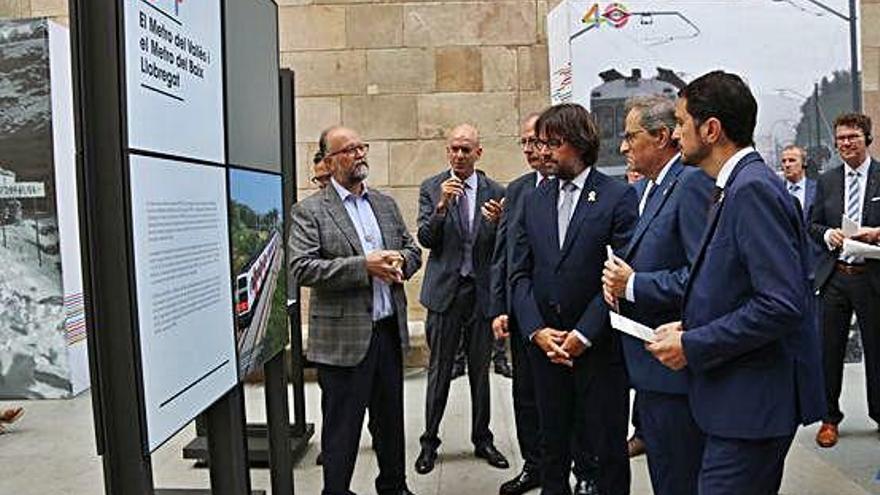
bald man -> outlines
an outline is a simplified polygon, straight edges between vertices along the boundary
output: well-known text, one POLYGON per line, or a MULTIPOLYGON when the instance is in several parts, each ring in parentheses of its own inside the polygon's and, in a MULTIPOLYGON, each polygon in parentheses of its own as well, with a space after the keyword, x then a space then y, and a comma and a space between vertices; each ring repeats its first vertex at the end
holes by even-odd
POLYGON ((482 153, 478 130, 471 125, 461 124, 449 132, 446 150, 448 160, 446 169, 422 183, 420 189, 417 240, 430 252, 419 300, 427 308, 426 331, 430 353, 426 399, 426 425, 421 440, 421 451, 415 466, 417 473, 426 474, 433 470, 440 441, 438 433, 448 397, 455 353, 460 337, 466 341, 472 413, 471 439, 477 456, 486 459, 493 467, 508 468, 508 462, 494 446, 493 436, 489 428, 490 407, 488 372, 492 340, 490 316, 490 268, 504 188, 474 168, 482 153))

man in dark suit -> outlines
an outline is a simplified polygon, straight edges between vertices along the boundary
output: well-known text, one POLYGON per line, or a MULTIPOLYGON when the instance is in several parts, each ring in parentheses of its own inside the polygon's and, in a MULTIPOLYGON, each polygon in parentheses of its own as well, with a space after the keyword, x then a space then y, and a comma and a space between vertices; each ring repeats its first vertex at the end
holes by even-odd
MULTIPOLYGON (((605 300, 612 307, 618 307, 622 314, 653 328, 681 318, 681 304, 691 264, 696 257, 705 227, 713 185, 711 179, 698 168, 681 164, 677 141, 672 138, 675 122, 674 101, 661 95, 630 100, 620 151, 634 168, 646 177, 647 185, 639 205, 640 219, 632 239, 619 258, 607 261, 603 276, 605 300)), ((697 495, 697 478, 703 454, 703 435, 693 418, 688 403, 688 379, 685 371, 674 371, 665 367, 645 349, 644 342, 628 335, 622 335, 622 342, 630 383, 637 390, 641 432, 646 445, 648 464, 654 495, 697 495)))
POLYGON ((816 181, 806 176, 806 152, 799 146, 792 144, 784 147, 782 151, 781 166, 786 188, 793 197, 797 198, 800 207, 802 211, 805 224, 809 226, 817 188, 816 181))
POLYGON ((351 495, 349 487, 355 465, 365 410, 369 407, 371 429, 379 467, 375 490, 382 495, 412 495, 405 482, 402 350, 408 343, 406 300, 403 285, 421 266, 421 252, 408 232, 397 205, 392 198, 365 186, 369 166, 366 158, 369 148, 353 130, 337 127, 328 132, 326 162, 332 171, 331 184, 295 205, 289 243, 291 253, 290 269, 299 284, 311 288, 307 358, 317 364, 323 422, 321 442, 324 480, 323 495, 351 495))
POLYGON ((493 338, 488 312, 490 302, 489 289, 491 261, 504 192, 504 188, 474 168, 482 153, 478 131, 472 125, 462 124, 450 131, 447 144, 448 169, 424 181, 420 186, 418 225, 418 241, 430 251, 419 300, 429 310, 425 325, 430 352, 426 398, 426 428, 420 439, 421 450, 415 465, 417 473, 426 474, 434 468, 440 441, 438 433, 448 397, 455 352, 463 332, 467 343, 468 371, 472 410, 472 425, 471 438, 477 456, 486 459, 493 467, 508 468, 508 461, 494 446, 494 438, 489 428, 490 406, 488 369, 493 338), (485 208, 489 219, 481 215, 481 208, 485 208))
MULTIPOLYGON (((569 479, 572 462, 586 466, 592 459, 579 458, 589 455, 596 455, 600 493, 607 495, 629 494, 630 473, 626 447, 626 433, 629 407, 627 382, 618 336, 609 329, 601 295, 601 276, 607 245, 621 250, 629 240, 637 219, 637 200, 635 190, 625 183, 609 177, 592 168, 598 156, 599 132, 591 115, 579 104, 562 104, 550 108, 541 115, 536 124, 542 159, 555 167, 557 178, 525 195, 513 254, 511 282, 516 320, 522 337, 530 341, 528 352, 535 378, 543 450, 542 475, 542 495, 571 494, 569 479)), ((579 494, 586 487, 577 486, 579 494)))
POLYGON ((716 201, 709 213, 708 226, 689 276, 684 296, 683 320, 661 326, 648 349, 666 366, 677 371, 687 366, 689 373, 689 401, 694 419, 706 436, 698 483, 700 494, 725 495, 776 495, 781 482, 785 458, 798 425, 818 420, 823 409, 818 339, 814 318, 814 299, 809 286, 809 247, 802 217, 783 184, 752 146, 758 103, 740 77, 717 70, 697 78, 682 89, 677 100, 675 137, 679 140, 684 163, 695 164, 715 180, 716 201))
POLYGON ((867 231, 880 226, 880 164, 869 156, 867 149, 872 139, 870 118, 861 114, 843 114, 836 119, 834 124, 836 145, 844 164, 823 174, 819 179, 812 219, 811 235, 824 248, 822 258, 816 270, 816 285, 822 296, 822 316, 823 354, 826 398, 828 409, 816 438, 818 445, 826 448, 834 446, 838 440, 838 425, 844 417, 839 404, 843 375, 843 363, 853 311, 858 319, 864 353, 869 416, 876 422, 880 422, 880 263, 846 255, 841 250, 845 237, 841 228, 843 214, 867 231))

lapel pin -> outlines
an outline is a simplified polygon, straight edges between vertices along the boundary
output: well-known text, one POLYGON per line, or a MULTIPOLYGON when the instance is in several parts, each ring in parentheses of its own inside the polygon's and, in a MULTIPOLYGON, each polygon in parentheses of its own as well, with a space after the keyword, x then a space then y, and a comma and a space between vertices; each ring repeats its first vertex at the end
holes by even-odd
POLYGON ((593 203, 591 202, 596 202, 597 198, 597 195, 595 191, 594 190, 590 190, 592 191, 589 191, 587 201, 593 203))

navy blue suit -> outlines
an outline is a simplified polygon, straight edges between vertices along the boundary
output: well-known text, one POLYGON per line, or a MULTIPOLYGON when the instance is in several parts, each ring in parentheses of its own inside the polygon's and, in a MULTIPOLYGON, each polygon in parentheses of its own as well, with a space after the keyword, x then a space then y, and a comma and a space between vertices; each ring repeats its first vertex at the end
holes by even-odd
MULTIPOLYGON (((600 492, 606 495, 628 494, 630 478, 626 446, 628 399, 625 371, 620 353, 619 339, 607 326, 607 313, 601 300, 601 274, 606 256, 606 244, 620 250, 628 242, 637 221, 637 197, 633 188, 594 169, 590 171, 576 205, 561 250, 557 230, 557 204, 560 184, 555 180, 526 196, 514 250, 512 279, 514 306, 520 331, 525 339, 544 327, 566 330, 578 329, 592 344, 575 362, 572 368, 551 363, 542 350, 532 343, 529 350, 535 376, 544 460, 542 468, 543 495, 570 494, 569 475, 573 458, 591 451, 597 456, 600 492), (571 450, 572 443, 588 448, 571 450)), ((588 460, 574 458, 575 463, 586 465, 588 460)))
POLYGON ((540 442, 540 430, 535 391, 534 377, 527 350, 528 341, 521 336, 512 309, 512 301, 509 281, 513 268, 510 261, 513 257, 517 229, 522 211, 523 197, 535 189, 538 178, 537 172, 531 172, 521 176, 508 184, 505 199, 504 212, 498 226, 491 270, 491 295, 492 309, 491 314, 493 318, 503 314, 508 315, 508 324, 513 371, 512 383, 514 412, 518 444, 524 461, 524 470, 538 473, 541 461, 540 442))
POLYGON ((809 247, 803 220, 781 180, 768 168, 758 153, 752 152, 741 159, 732 170, 719 203, 712 208, 707 232, 691 272, 685 294, 682 341, 690 374, 689 398, 694 418, 707 437, 700 477, 700 493, 716 495, 737 494, 776 494, 781 480, 784 460, 797 426, 819 420, 824 412, 818 333, 814 319, 815 303, 809 284, 809 247))
MULTIPOLYGON (((686 167, 677 160, 669 168, 661 183, 651 190, 633 237, 621 256, 634 270, 634 303, 620 298, 621 313, 652 328, 681 319, 681 305, 691 264, 696 257, 706 225, 713 183, 710 177, 696 167, 686 167)), ((697 478, 703 451, 703 437, 691 415, 687 400, 688 383, 686 371, 673 371, 663 365, 646 350, 643 342, 627 335, 621 335, 623 349, 631 384, 638 392, 642 434, 647 446, 648 461, 654 494, 684 495, 697 493, 697 478)))

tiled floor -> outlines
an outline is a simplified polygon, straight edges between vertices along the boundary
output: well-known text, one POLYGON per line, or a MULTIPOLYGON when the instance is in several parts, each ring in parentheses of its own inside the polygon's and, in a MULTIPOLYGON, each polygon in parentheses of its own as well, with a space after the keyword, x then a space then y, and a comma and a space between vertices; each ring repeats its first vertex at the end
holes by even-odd
MULTIPOLYGON (((41 401, 25 403, 27 414, 11 432, 0 436, 0 495, 97 495, 103 493, 101 462, 95 452, 90 398, 87 394, 70 401, 41 401)), ((406 392, 409 484, 416 494, 494 495, 501 482, 515 474, 522 464, 516 449, 509 381, 492 374, 492 425, 498 448, 512 459, 513 466, 507 470, 498 470, 473 457, 469 439, 469 408, 466 378, 454 381, 449 405, 441 433, 443 442, 438 467, 427 476, 416 475, 411 467, 418 452, 418 436, 423 424, 424 372, 412 371, 406 379, 406 392)), ((847 365, 844 407, 849 416, 843 425, 841 443, 832 450, 819 450, 812 441, 817 426, 802 429, 790 453, 782 493, 786 495, 851 495, 880 494, 880 440, 875 425, 867 419, 862 365, 847 365)), ((195 433, 189 427, 153 455, 155 486, 173 488, 208 488, 208 471, 194 468, 180 457, 181 448, 195 433)), ((321 470, 314 464, 317 448, 314 444, 295 470, 297 494, 320 494, 321 470)), ((352 488, 356 493, 373 494, 373 480, 377 467, 365 433, 352 488)), ((632 463, 634 495, 650 494, 645 460, 643 456, 632 463)), ((249 421, 260 421, 262 414, 262 389, 249 387, 247 394, 249 421)), ((319 391, 314 383, 309 383, 306 390, 310 421, 320 424, 318 409, 319 391)), ((252 485, 268 491, 268 476, 266 470, 252 470, 252 485)))

